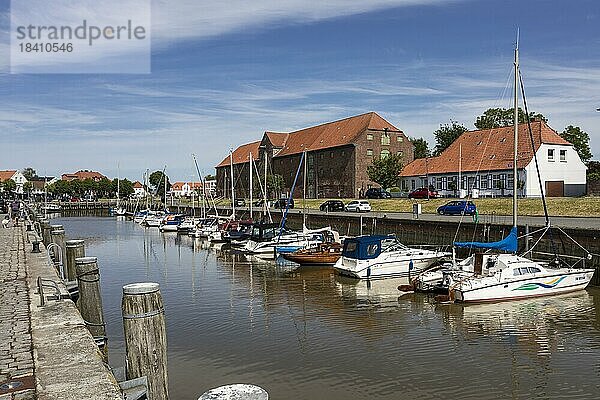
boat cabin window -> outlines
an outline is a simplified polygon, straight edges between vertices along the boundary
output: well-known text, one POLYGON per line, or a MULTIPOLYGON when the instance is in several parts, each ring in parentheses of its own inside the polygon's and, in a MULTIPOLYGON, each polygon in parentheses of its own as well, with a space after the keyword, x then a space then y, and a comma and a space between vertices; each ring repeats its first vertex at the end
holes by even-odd
POLYGON ((520 268, 521 274, 522 275, 524 275, 530 273, 530 272, 527 267, 522 267, 520 268))
POLYGON ((352 253, 356 251, 357 247, 357 242, 350 241, 345 243, 345 247, 344 251, 350 253, 352 253))
POLYGON ((518 276, 522 274, 521 273, 519 269, 520 268, 516 268, 514 269, 513 270, 513 274, 514 276, 518 276))
POLYGON ((367 250, 367 254, 368 256, 372 256, 377 254, 379 245, 377 243, 373 243, 373 244, 368 245, 367 250))
POLYGON ((542 271, 538 268, 534 267, 528 267, 529 273, 537 273, 542 271))

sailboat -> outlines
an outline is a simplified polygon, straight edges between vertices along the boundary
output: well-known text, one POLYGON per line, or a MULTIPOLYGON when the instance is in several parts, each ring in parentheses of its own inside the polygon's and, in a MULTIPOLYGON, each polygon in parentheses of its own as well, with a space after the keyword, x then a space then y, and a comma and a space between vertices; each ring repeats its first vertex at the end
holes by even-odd
MULTIPOLYGON (((453 244, 457 247, 483 249, 493 249, 509 252, 500 254, 487 254, 477 253, 470 257, 455 273, 447 270, 445 278, 451 279, 449 286, 449 300, 457 302, 495 302, 561 294, 585 289, 593 277, 595 269, 573 268, 576 264, 569 266, 557 258, 551 264, 538 262, 516 254, 518 248, 517 225, 517 190, 513 189, 513 226, 508 236, 499 242, 488 243, 476 242, 458 242, 453 244)), ((519 53, 517 39, 514 61, 514 144, 513 165, 514 187, 517 180, 518 126, 519 53)), ((546 232, 551 228, 546 211, 546 232)), ((545 207, 544 191, 541 190, 543 203, 545 207)), ((525 113, 528 114, 526 103, 524 103, 525 113)))
POLYGON ((120 168, 118 167, 117 187, 116 196, 117 202, 116 207, 114 211, 114 215, 117 216, 124 216, 128 213, 125 207, 121 207, 120 202, 120 168))

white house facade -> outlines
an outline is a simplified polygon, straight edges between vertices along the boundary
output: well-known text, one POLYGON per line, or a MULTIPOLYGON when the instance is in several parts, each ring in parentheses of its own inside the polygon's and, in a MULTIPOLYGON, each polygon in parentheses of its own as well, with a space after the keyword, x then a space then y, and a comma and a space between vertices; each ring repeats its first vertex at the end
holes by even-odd
MULTIPOLYGON (((403 191, 410 191, 423 187, 429 187, 438 191, 439 195, 447 197, 485 197, 512 196, 514 187, 513 166, 513 150, 514 144, 513 127, 503 127, 494 129, 466 132, 461 136, 439 156, 416 160, 404 167, 399 182, 403 191)), ((555 197, 584 195, 586 191, 586 167, 571 144, 562 138, 543 121, 533 121, 532 126, 535 152, 539 166, 543 192, 546 196, 555 197)), ((526 124, 520 124, 517 163, 518 170, 517 183, 518 194, 523 197, 541 197, 541 192, 530 137, 526 124)))

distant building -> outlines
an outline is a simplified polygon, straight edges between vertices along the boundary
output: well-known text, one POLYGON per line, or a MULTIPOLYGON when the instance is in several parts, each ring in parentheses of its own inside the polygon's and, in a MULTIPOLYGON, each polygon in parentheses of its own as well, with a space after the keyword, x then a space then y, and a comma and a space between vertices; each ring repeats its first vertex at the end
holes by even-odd
MULTIPOLYGON (((403 190, 411 191, 421 187, 431 186, 444 196, 458 196, 462 190, 463 195, 475 193, 480 196, 512 196, 514 186, 513 167, 514 141, 514 128, 511 126, 492 129, 465 132, 453 143, 437 157, 418 159, 405 166, 401 174, 401 186, 403 190), (461 179, 458 183, 459 168, 461 179)), ((534 158, 534 151, 537 156, 544 193, 549 197, 566 196, 577 196, 586 194, 586 167, 579 157, 572 144, 564 139, 543 121, 535 121, 531 123, 534 145, 533 151, 527 124, 519 124, 518 129, 519 136, 517 166, 518 170, 517 185, 518 195, 525 197, 541 197, 534 158)))
POLYGON ((202 191, 202 182, 176 182, 171 185, 170 192, 173 196, 178 197, 183 197, 191 196, 193 191, 197 194, 202 191))
POLYGON ((11 180, 15 182, 16 186, 15 192, 21 194, 24 192, 23 188, 24 184, 29 181, 25 177, 20 171, 16 170, 0 170, 0 184, 8 180, 11 180))
POLYGON ((143 197, 147 196, 148 193, 146 189, 143 184, 138 181, 137 181, 133 183, 133 189, 134 191, 133 196, 136 197, 143 197))
MULTIPOLYGON (((260 193, 257 176, 264 182, 264 167, 266 162, 268 175, 280 175, 283 179, 282 194, 290 192, 303 153, 306 152, 307 163, 306 192, 308 198, 343 197, 355 197, 369 188, 379 186, 368 178, 367 169, 375 157, 386 157, 391 154, 400 154, 407 164, 413 161, 413 144, 403 132, 374 112, 355 116, 288 133, 265 132, 261 140, 240 146, 216 166, 217 195, 229 197, 231 185, 231 171, 230 164, 233 164, 233 177, 237 196, 249 197, 250 155, 256 164, 254 180, 255 196, 260 193)), ((301 168, 294 194, 296 198, 302 195, 304 168, 301 168)), ((271 197, 277 194, 270 193, 271 197)))
POLYGON ((57 177, 39 177, 39 176, 33 178, 29 180, 33 185, 33 189, 32 194, 37 195, 41 195, 45 193, 45 189, 47 186, 52 184, 59 180, 57 177))
POLYGON ((95 171, 85 170, 80 170, 76 172, 71 174, 63 174, 60 179, 67 181, 80 180, 82 181, 87 179, 91 179, 97 182, 103 179, 108 179, 100 173, 95 171))

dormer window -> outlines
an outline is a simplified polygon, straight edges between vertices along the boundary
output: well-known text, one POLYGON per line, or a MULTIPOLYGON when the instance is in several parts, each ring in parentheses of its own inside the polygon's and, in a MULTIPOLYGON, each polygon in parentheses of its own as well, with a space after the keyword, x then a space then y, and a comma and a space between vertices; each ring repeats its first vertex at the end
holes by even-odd
POLYGON ((566 159, 566 155, 567 151, 565 150, 560 150, 559 155, 560 162, 564 162, 568 161, 566 159))

